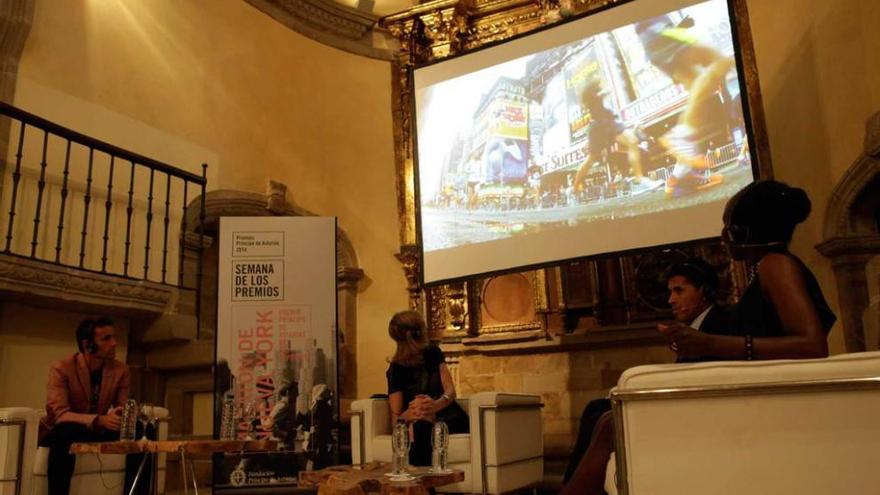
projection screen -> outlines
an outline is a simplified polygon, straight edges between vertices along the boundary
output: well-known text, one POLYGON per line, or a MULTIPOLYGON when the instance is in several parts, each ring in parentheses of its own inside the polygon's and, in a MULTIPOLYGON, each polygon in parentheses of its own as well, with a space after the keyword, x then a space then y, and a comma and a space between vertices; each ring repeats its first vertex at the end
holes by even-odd
POLYGON ((424 284, 602 254, 718 237, 725 200, 755 178, 749 148, 750 127, 744 115, 744 84, 738 72, 731 11, 726 0, 636 0, 544 31, 415 70, 417 224, 422 248, 422 275, 424 284))

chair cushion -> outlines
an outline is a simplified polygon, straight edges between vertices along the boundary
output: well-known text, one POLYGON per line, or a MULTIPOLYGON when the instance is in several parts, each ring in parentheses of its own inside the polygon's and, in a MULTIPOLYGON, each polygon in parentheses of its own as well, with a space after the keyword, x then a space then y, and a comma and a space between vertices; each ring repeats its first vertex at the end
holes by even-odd
MULTIPOLYGON (((449 464, 470 462, 470 452, 471 454, 470 434, 451 434, 450 439, 447 460, 449 464)), ((391 435, 379 435, 374 438, 373 448, 374 460, 380 461, 391 462, 392 458, 391 435)))
MULTIPOLYGON (((105 473, 125 470, 125 456, 121 455, 103 455, 90 454, 86 455, 78 455, 76 461, 74 475, 81 474, 105 473)), ((48 460, 49 448, 40 446, 37 450, 36 460, 34 464, 34 474, 40 476, 46 476, 48 469, 48 460)))

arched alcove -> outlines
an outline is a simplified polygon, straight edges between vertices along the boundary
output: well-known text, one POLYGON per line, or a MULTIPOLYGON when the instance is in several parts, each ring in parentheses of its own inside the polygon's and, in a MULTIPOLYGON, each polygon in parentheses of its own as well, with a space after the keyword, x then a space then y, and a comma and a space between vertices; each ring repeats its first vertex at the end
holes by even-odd
MULTIPOLYGON (((266 194, 232 190, 220 190, 208 192, 205 198, 204 229, 200 231, 200 198, 191 202, 187 213, 188 239, 191 252, 198 249, 199 232, 209 240, 216 238, 220 216, 310 216, 315 214, 293 205, 286 201, 287 186, 270 180, 266 194)), ((358 286, 364 275, 363 271, 359 266, 356 250, 345 232, 337 226, 337 318, 339 345, 339 370, 340 398, 344 401, 354 399, 357 395, 356 349, 357 345, 357 304, 358 286)), ((202 335, 210 336, 216 326, 216 290, 218 250, 217 242, 205 242, 202 300, 202 335)))
POLYGON ((831 259, 838 287, 840 310, 847 352, 862 351, 866 349, 863 315, 869 304, 868 279, 868 262, 880 253, 880 112, 876 112, 868 121, 863 151, 834 188, 826 210, 823 242, 816 246, 822 254, 831 259))

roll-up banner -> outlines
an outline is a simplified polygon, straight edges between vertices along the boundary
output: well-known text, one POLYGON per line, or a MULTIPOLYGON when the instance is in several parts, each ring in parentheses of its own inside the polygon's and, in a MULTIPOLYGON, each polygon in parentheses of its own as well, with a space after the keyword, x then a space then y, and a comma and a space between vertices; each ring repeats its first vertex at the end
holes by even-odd
POLYGON ((214 491, 246 491, 261 487, 295 486, 299 470, 321 468, 335 463, 338 455, 338 434, 336 304, 336 219, 319 217, 222 217, 220 223, 214 417, 216 438, 221 435, 224 403, 237 439, 276 440, 279 450, 256 453, 234 453, 214 456, 214 491))

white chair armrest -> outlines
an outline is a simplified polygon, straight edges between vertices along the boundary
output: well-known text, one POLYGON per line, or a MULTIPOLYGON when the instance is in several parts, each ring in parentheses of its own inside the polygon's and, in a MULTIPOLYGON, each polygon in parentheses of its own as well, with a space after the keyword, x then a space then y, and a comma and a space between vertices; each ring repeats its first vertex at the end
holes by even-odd
POLYGON ((20 407, 12 407, 8 408, 0 408, 0 479, 18 479, 17 483, 20 488, 18 493, 30 493, 33 463, 36 450, 39 425, 39 417, 36 410, 20 407))
POLYGON ((372 446, 374 437, 381 435, 389 435, 391 431, 391 425, 390 408, 387 399, 370 398, 353 401, 351 405, 351 440, 353 464, 360 464, 372 461, 374 458, 372 446))
POLYGON ((499 493, 507 491, 499 474, 507 466, 533 461, 543 466, 543 423, 541 417, 541 397, 536 395, 495 392, 480 392, 469 397, 469 416, 471 427, 472 451, 471 456, 474 480, 473 485, 474 489, 492 493, 499 493))
POLYGON ((860 353, 843 354, 821 359, 753 361, 723 361, 687 364, 670 364, 638 366, 627 370, 622 374, 614 391, 676 387, 693 387, 762 384, 781 382, 794 382, 814 380, 830 380, 877 376, 880 352, 864 352, 860 353))
POLYGON ((806 495, 842 492, 871 493, 880 485, 880 471, 876 470, 875 453, 880 450, 880 436, 876 435, 876 418, 880 416, 880 352, 843 354, 826 359, 702 363, 698 364, 641 366, 626 371, 612 392, 616 415, 618 489, 622 494, 649 491, 658 495, 705 492, 708 485, 718 495, 752 493, 759 486, 762 493, 795 493, 806 495))

